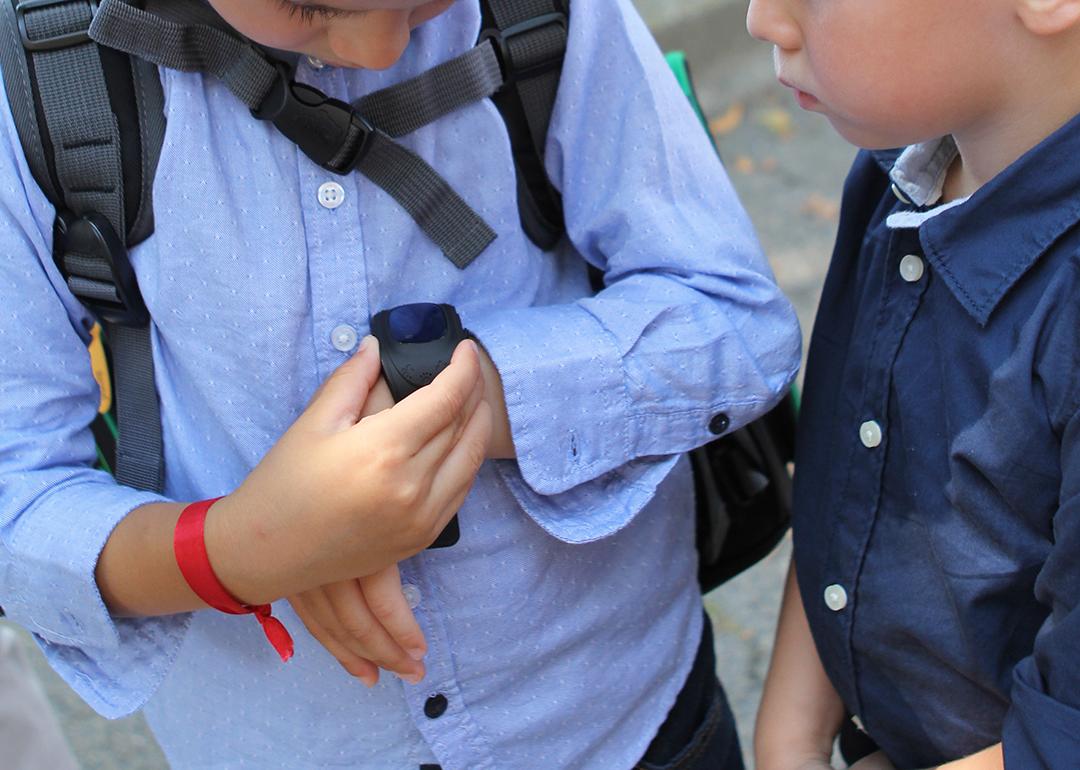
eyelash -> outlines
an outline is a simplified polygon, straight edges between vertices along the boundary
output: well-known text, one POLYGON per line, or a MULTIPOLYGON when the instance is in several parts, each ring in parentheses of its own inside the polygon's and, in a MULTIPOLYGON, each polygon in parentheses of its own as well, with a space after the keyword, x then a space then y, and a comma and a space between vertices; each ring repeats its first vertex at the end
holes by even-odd
POLYGON ((298 18, 302 23, 312 24, 316 18, 331 19, 347 15, 351 12, 341 9, 337 9, 314 5, 298 5, 288 0, 279 0, 279 7, 287 13, 290 18, 298 18))

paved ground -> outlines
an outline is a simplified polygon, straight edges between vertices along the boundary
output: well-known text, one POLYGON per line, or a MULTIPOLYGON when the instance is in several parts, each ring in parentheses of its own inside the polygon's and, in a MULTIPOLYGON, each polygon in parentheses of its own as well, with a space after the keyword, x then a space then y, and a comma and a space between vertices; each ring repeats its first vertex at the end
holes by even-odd
MULTIPOLYGON (((838 192, 853 152, 817 117, 799 113, 789 95, 773 83, 769 48, 750 39, 744 31, 745 2, 738 0, 636 0, 664 48, 688 51, 703 104, 712 121, 722 154, 734 182, 757 227, 781 284, 796 304, 805 332, 809 330, 836 225, 838 192)), ((774 555, 706 599, 718 633, 718 668, 729 690, 747 749, 763 676, 768 663, 779 595, 789 548, 787 542, 774 555)), ((75 752, 87 770, 158 770, 166 765, 140 717, 109 723, 95 716, 49 671, 35 650, 34 660, 75 752)))

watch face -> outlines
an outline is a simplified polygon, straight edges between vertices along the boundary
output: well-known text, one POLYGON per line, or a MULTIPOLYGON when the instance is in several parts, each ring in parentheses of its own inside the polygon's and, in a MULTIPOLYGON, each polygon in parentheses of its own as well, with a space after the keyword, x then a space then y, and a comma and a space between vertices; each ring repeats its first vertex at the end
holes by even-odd
POLYGON ((433 303, 417 303, 397 307, 389 311, 388 318, 389 329, 394 340, 400 343, 425 343, 440 339, 447 333, 447 322, 445 314, 441 306, 433 303))

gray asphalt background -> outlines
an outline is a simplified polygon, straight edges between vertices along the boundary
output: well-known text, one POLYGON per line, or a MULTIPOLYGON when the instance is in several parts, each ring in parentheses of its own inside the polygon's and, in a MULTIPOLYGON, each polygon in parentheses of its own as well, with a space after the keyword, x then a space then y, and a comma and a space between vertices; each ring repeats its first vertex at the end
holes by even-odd
MULTIPOLYGON (((751 40, 745 32, 746 1, 741 0, 635 0, 665 50, 683 49, 688 53, 703 106, 714 124, 720 149, 734 183, 755 224, 780 283, 796 305, 807 337, 836 228, 840 186, 854 151, 834 135, 821 118, 799 112, 789 94, 774 83, 769 47, 751 40)), ((787 541, 774 554, 727 585, 707 596, 706 604, 717 632, 718 670, 732 700, 748 760, 753 721, 769 659, 781 585, 791 547, 787 541)), ((28 642, 33 662, 74 751, 86 770, 159 770, 167 765, 140 716, 112 722, 97 717, 50 671, 35 646, 28 642)))

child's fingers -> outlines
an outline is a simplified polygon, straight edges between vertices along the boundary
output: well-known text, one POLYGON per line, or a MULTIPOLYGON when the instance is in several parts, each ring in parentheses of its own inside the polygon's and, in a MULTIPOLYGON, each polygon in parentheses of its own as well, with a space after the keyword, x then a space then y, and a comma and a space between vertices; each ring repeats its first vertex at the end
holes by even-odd
POLYGON ((429 498, 441 512, 438 518, 438 532, 448 522, 459 508, 468 494, 479 470, 485 460, 493 423, 490 407, 482 401, 466 426, 459 439, 441 462, 435 474, 429 493, 429 498))
POLYGON ((426 476, 434 472, 454 446, 459 442, 466 428, 483 399, 483 387, 479 381, 460 412, 460 416, 448 425, 417 450, 412 459, 412 464, 417 474, 426 476))
POLYGON ((356 423, 370 392, 381 375, 378 341, 370 336, 364 339, 358 352, 331 374, 315 393, 305 413, 306 417, 320 427, 341 430, 356 423))
POLYGON ((483 381, 475 342, 468 340, 458 346, 449 365, 435 379, 430 385, 420 389, 400 402, 388 413, 377 415, 371 420, 389 419, 393 421, 393 434, 400 440, 402 450, 412 455, 425 446, 438 434, 460 420, 464 422, 469 416, 464 412, 479 381, 483 381))
POLYGON ((342 666, 349 674, 359 679, 368 687, 375 687, 379 678, 379 669, 375 664, 350 650, 335 639, 318 615, 324 615, 335 622, 333 614, 320 589, 315 590, 290 599, 290 604, 309 632, 342 666), (322 612, 317 609, 319 605, 310 598, 316 594, 323 598, 322 612))
POLYGON ((421 680, 424 674, 424 666, 409 656, 391 637, 371 611, 357 581, 351 580, 330 585, 325 589, 337 622, 337 628, 332 628, 331 632, 337 640, 356 654, 369 660, 380 667, 393 672, 410 682, 415 683, 421 680))
POLYGON ((362 578, 358 581, 369 609, 392 639, 414 660, 422 660, 427 651, 426 641, 404 594, 397 564, 391 566, 372 575, 362 578))

